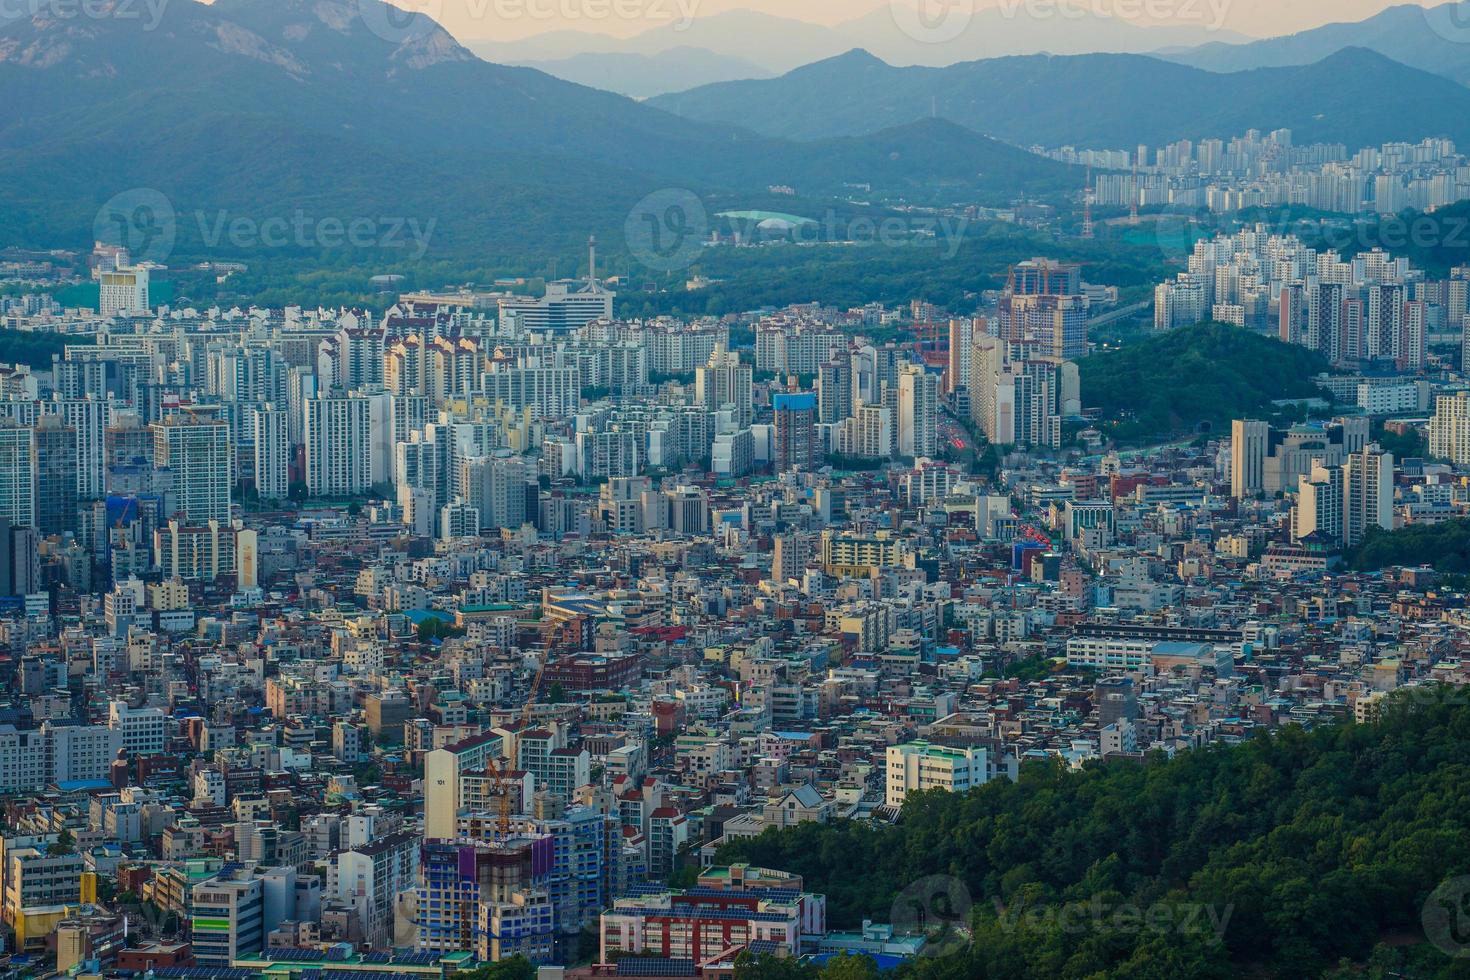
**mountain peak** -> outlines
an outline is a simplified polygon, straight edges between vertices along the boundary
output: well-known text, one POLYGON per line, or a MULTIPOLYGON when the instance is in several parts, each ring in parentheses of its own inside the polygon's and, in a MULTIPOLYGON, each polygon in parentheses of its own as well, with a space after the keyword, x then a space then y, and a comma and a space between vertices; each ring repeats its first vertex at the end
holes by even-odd
POLYGON ((851 75, 863 72, 890 70, 891 66, 865 49, 859 47, 840 54, 799 67, 787 73, 786 77, 799 77, 804 75, 830 77, 837 75, 851 75))
POLYGON ((223 55, 268 65, 298 80, 322 71, 361 77, 424 69, 437 64, 478 60, 435 21, 377 0, 221 0, 209 5, 192 0, 174 0, 156 16, 65 18, 45 11, 6 23, 0 33, 0 61, 33 70, 58 70, 84 77, 115 77, 153 72, 159 60, 190 58, 212 70, 223 55))
POLYGON ((332 48, 336 53, 327 60, 340 63, 341 41, 331 39, 331 34, 369 51, 374 47, 396 65, 418 69, 445 62, 477 60, 453 36, 428 15, 404 10, 384 0, 216 0, 212 8, 220 17, 234 21, 273 42, 318 55, 332 48))
POLYGON ((818 63, 837 64, 856 66, 871 65, 889 67, 887 63, 863 47, 855 47, 844 53, 818 63))

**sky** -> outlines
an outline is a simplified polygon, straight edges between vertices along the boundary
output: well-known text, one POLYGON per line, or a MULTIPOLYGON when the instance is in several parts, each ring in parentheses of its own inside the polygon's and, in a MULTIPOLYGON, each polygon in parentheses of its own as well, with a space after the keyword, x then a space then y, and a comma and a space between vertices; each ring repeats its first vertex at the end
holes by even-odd
POLYGON ((400 7, 429 13, 459 39, 509 41, 555 30, 578 30, 624 38, 685 16, 704 17, 740 8, 830 26, 853 20, 891 3, 963 4, 981 8, 989 6, 1070 3, 1107 15, 1120 14, 1141 23, 1149 23, 1148 10, 1157 14, 1151 21, 1168 23, 1171 18, 1196 19, 1204 12, 1219 12, 1225 29, 1251 37, 1268 37, 1303 30, 1331 22, 1361 20, 1399 2, 1414 2, 1432 7, 1443 0, 392 0, 400 7))

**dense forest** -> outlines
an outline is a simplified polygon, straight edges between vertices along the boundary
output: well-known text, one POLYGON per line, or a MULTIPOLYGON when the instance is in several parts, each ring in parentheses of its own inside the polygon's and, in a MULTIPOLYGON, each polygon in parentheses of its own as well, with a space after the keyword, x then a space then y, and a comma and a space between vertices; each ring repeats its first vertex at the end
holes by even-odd
MULTIPOLYGON (((1001 780, 961 796, 937 791, 910 795, 896 826, 859 823, 808 824, 725 845, 718 858, 800 873, 810 890, 826 893, 831 928, 895 920, 961 924, 968 917, 972 941, 945 941, 943 955, 919 958, 902 967, 899 980, 1236 977, 1464 977, 1470 964, 1446 954, 1470 952, 1470 939, 1457 927, 1470 874, 1470 704, 1459 689, 1435 688, 1389 699, 1379 722, 1258 733, 1242 744, 1071 770, 1059 764, 1031 763, 1016 782, 1001 780)), ((748 978, 790 972, 790 967, 753 963, 744 970, 748 978)))
POLYGON ((28 365, 36 369, 51 369, 52 355, 62 353, 67 343, 86 343, 87 339, 46 332, 0 330, 0 363, 28 365))
POLYGON ((1310 379, 1329 368, 1325 359, 1315 352, 1227 324, 1206 323, 1165 333, 1114 351, 1101 352, 1079 362, 1084 407, 1099 412, 1099 425, 1108 437, 1124 443, 1150 442, 1204 431, 1221 432, 1233 419, 1247 417, 1264 418, 1274 414, 1273 400, 1327 397, 1310 379))
POLYGON ((1391 532, 1377 527, 1369 528, 1363 542, 1348 552, 1346 559, 1348 566, 1357 570, 1371 571, 1394 566, 1431 566, 1441 572, 1453 574, 1470 574, 1470 520, 1461 519, 1432 524, 1414 524, 1391 532))

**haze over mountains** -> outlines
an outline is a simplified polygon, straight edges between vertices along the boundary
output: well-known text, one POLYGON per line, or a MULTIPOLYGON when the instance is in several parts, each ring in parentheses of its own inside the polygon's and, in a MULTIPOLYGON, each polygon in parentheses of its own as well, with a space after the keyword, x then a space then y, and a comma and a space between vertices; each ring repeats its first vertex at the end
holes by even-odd
POLYGON ((890 181, 900 188, 935 178, 989 185, 999 196, 1079 184, 1068 169, 952 125, 927 123, 905 133, 841 140, 824 147, 776 141, 734 126, 693 122, 608 92, 568 83, 534 70, 484 63, 431 23, 402 40, 384 38, 364 24, 356 0, 220 0, 211 6, 176 0, 154 31, 133 20, 32 18, 0 30, 0 157, 0 230, 43 245, 86 241, 99 206, 119 192, 142 187, 162 192, 180 214, 289 215, 302 208, 338 216, 415 216, 439 221, 436 245, 530 247, 584 240, 589 231, 619 228, 633 203, 649 192, 671 188, 764 194, 769 184, 795 183, 810 191, 835 190, 845 181, 890 181))
POLYGON ((1219 26, 1219 17, 1205 1, 1181 6, 1175 22, 1151 25, 1082 11, 1066 16, 1037 16, 1051 7, 1017 1, 976 12, 959 35, 938 42, 911 37, 898 27, 892 9, 886 4, 834 28, 753 11, 727 11, 686 22, 670 19, 625 39, 576 30, 553 31, 512 42, 470 42, 467 46, 490 61, 535 66, 553 75, 641 98, 727 81, 767 78, 859 48, 891 65, 940 67, 1009 55, 1119 53, 1148 54, 1217 72, 1312 64, 1350 47, 1364 47, 1403 63, 1470 85, 1470 0, 1442 4, 1429 9, 1413 4, 1398 5, 1360 22, 1336 23, 1286 36, 1252 40, 1219 26))
MULTIPOLYGON (((1019 194, 1075 196, 1083 175, 1016 147, 1065 144, 1115 148, 1289 126, 1300 141, 1331 140, 1357 146, 1443 134, 1470 144, 1470 88, 1363 48, 1340 49, 1311 64, 1224 74, 1139 54, 1031 55, 968 61, 942 68, 894 66, 867 52, 851 51, 770 79, 722 82, 641 102, 524 68, 486 62, 426 18, 401 34, 374 28, 384 9, 378 0, 172 0, 157 25, 130 18, 33 16, 0 30, 0 233, 34 244, 71 247, 88 239, 100 205, 123 190, 157 189, 181 215, 276 216, 295 213, 435 219, 438 249, 500 249, 515 253, 575 246, 590 232, 617 232, 634 202, 654 191, 686 188, 739 207, 785 184, 812 200, 867 184, 875 197, 1005 204, 1019 194)), ((683 47, 659 55, 687 70, 749 71, 752 61, 718 60, 683 47)), ((795 58, 812 36, 767 17, 774 40, 761 57, 795 58)), ((693 39, 708 42, 762 17, 746 13, 707 18, 693 39)), ((180 222, 181 241, 198 232, 197 220, 180 222)), ((589 82, 598 68, 585 58, 589 82)))
POLYGON ((1221 74, 1140 55, 1024 56, 963 63, 944 68, 894 67, 863 51, 856 51, 767 80, 722 83, 650 100, 651 104, 709 124, 743 120, 765 134, 803 140, 856 135, 934 115, 1013 143, 1121 148, 1209 136, 1226 137, 1251 129, 1292 128, 1300 142, 1337 141, 1352 147, 1445 134, 1463 143, 1470 139, 1470 88, 1361 48, 1349 48, 1310 65, 1221 74))
POLYGON ((1239 41, 1247 39, 1213 25, 1207 4, 1199 3, 1200 20, 1186 19, 1177 25, 1150 27, 1079 11, 1076 17, 1035 17, 1014 6, 977 11, 957 36, 939 41, 912 37, 899 28, 893 11, 886 4, 847 23, 831 27, 749 11, 731 11, 684 22, 669 20, 628 39, 578 31, 555 31, 514 42, 469 42, 470 49, 492 61, 535 66, 556 75, 639 97, 686 89, 716 81, 776 75, 859 47, 894 65, 942 66, 962 61, 1030 53, 1077 54, 1099 52, 1147 52, 1169 47, 1185 47, 1213 41, 1239 41), (707 62, 673 54, 691 48, 706 53, 707 62), (739 64, 754 66, 744 75, 729 74, 739 64))
POLYGON ((1303 65, 1318 61, 1348 47, 1365 47, 1395 60, 1470 85, 1470 0, 1462 0, 1425 9, 1412 5, 1394 6, 1371 18, 1357 23, 1336 23, 1291 35, 1238 44, 1217 42, 1163 55, 1179 62, 1214 71, 1231 72, 1255 68, 1303 65))

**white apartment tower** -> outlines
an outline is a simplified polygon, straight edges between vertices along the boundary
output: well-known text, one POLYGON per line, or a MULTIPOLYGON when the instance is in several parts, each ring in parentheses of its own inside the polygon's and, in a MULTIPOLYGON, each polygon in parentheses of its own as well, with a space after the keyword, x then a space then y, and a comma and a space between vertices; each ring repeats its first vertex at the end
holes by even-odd
POLYGON ((290 450, 287 411, 267 403, 252 410, 252 430, 256 488, 259 498, 267 500, 285 500, 289 492, 289 472, 290 450))
POLYGON ((1235 420, 1232 424, 1231 457, 1231 493, 1234 498, 1241 499, 1262 492, 1265 486, 1265 462, 1268 452, 1271 432, 1269 422, 1253 420, 1235 420))
POLYGON ((371 399, 357 394, 321 394, 306 400, 304 425, 307 492, 314 496, 347 496, 365 493, 372 486, 372 441, 371 399))
POLYGON ((753 389, 753 368, 741 362, 739 354, 718 346, 707 364, 696 371, 696 399, 710 411, 716 411, 727 405, 734 405, 737 428, 747 428, 754 422, 753 389))
POLYGON ((145 313, 150 310, 149 283, 149 270, 145 267, 122 266, 100 272, 99 313, 104 317, 145 313))
POLYGON ((153 425, 155 466, 170 470, 172 475, 173 513, 182 514, 184 523, 190 526, 203 526, 214 520, 224 526, 230 519, 232 462, 229 425, 221 419, 185 412, 169 416, 153 425))
POLYGON ((34 527, 36 520, 36 468, 35 431, 32 427, 0 426, 0 515, 13 525, 23 527, 34 527))
POLYGON ((937 433, 939 389, 938 378, 919 365, 907 365, 900 374, 898 392, 898 450, 901 455, 917 458, 934 456, 937 451, 937 433))
POLYGON ((1372 526, 1392 531, 1394 524, 1393 506, 1394 498, 1394 461, 1392 455, 1382 450, 1376 444, 1366 447, 1362 452, 1350 454, 1344 466, 1343 492, 1344 500, 1343 541, 1345 546, 1352 547, 1361 542, 1372 526))

